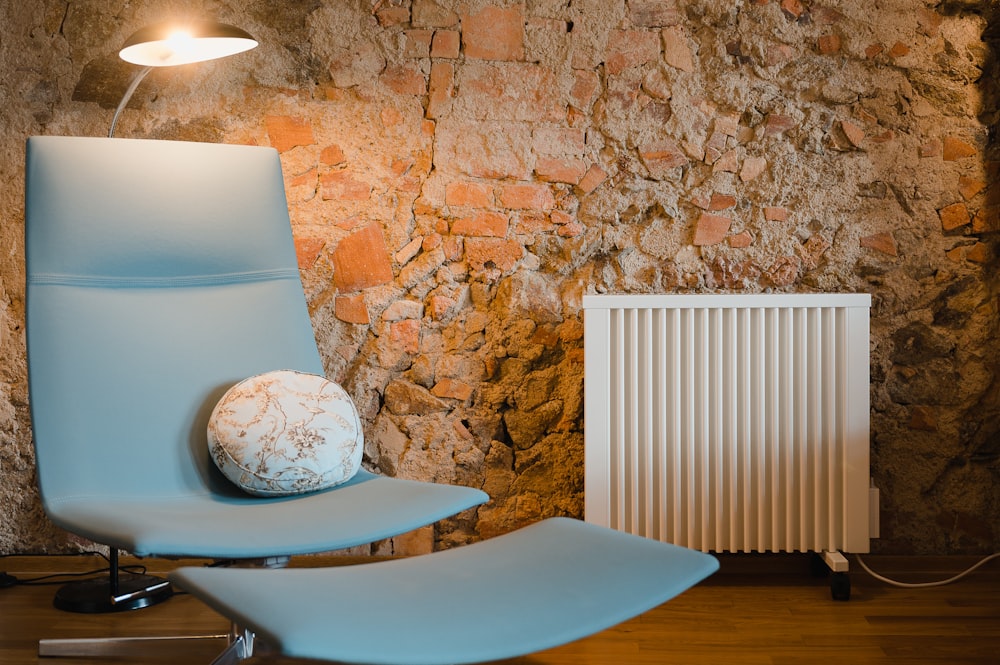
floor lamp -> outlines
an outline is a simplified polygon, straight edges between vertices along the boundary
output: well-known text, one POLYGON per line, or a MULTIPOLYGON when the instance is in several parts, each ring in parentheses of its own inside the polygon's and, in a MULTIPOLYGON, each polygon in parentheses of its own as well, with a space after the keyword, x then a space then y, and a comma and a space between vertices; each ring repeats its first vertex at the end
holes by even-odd
POLYGON ((119 116, 140 83, 154 67, 167 67, 195 63, 233 55, 256 47, 258 43, 251 35, 239 28, 227 24, 211 21, 180 23, 158 23, 140 29, 127 39, 118 55, 125 61, 143 67, 133 79, 116 109, 108 136, 113 137, 119 116))

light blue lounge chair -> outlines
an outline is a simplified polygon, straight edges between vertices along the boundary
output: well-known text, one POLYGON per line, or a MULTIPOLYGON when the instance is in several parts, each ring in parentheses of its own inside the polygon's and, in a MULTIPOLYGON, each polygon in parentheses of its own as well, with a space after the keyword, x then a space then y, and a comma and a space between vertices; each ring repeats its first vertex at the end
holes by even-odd
MULTIPOLYGON (((164 580, 119 571, 118 549, 143 556, 282 561, 292 555, 336 550, 391 537, 468 509, 488 500, 478 489, 392 479, 361 471, 350 483, 328 490, 283 499, 248 496, 222 477, 209 460, 205 430, 210 411, 225 389, 246 377, 278 368, 323 374, 299 277, 277 153, 269 148, 178 142, 74 137, 32 137, 27 143, 26 216, 27 332, 31 410, 40 489, 46 513, 59 527, 111 547, 112 567, 110 578, 62 588, 54 601, 63 609, 92 612, 133 609, 166 599, 172 591, 164 580)), ((712 573, 717 564, 711 556, 566 519, 557 518, 475 545, 416 558, 360 566, 306 570, 184 568, 170 578, 240 625, 239 636, 217 663, 250 656, 254 635, 283 654, 355 663, 450 663, 482 661, 525 653, 581 637, 652 608, 712 573), (385 626, 397 626, 386 640, 385 626)), ((43 640, 41 655, 115 653, 116 640, 43 640)))

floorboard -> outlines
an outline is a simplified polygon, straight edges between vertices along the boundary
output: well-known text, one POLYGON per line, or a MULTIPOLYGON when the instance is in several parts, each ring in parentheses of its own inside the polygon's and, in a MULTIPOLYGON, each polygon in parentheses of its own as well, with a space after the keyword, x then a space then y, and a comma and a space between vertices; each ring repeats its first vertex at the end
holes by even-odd
MULTIPOLYGON (((666 665, 670 664, 789 665, 811 662, 844 662, 861 665, 995 665, 1000 662, 1000 561, 994 561, 956 584, 926 589, 902 589, 887 586, 859 570, 852 572, 852 599, 847 602, 831 601, 828 581, 810 575, 808 561, 798 556, 759 558, 723 557, 723 571, 678 598, 635 619, 581 641, 530 656, 504 661, 502 665, 666 665)), ((55 610, 51 604, 54 586, 21 585, 0 589, 0 663, 7 665, 83 665, 141 665, 156 663, 210 663, 217 650, 214 645, 188 646, 183 655, 164 650, 137 659, 38 659, 37 640, 46 637, 74 637, 200 634, 226 632, 229 623, 191 596, 178 595, 163 604, 133 612, 105 615, 79 615, 55 610)), ((948 577, 974 560, 966 558, 908 559, 871 557, 870 564, 909 581, 948 577)), ((0 560, 0 568, 24 580, 56 572, 89 570, 100 566, 100 560, 87 557, 12 557, 0 560)), ((330 565, 358 562, 336 557, 294 559, 295 566, 330 565)), ((291 665, 305 661, 261 655, 249 662, 265 665, 291 665)), ((161 573, 179 563, 153 560, 145 562, 153 573, 161 573)))

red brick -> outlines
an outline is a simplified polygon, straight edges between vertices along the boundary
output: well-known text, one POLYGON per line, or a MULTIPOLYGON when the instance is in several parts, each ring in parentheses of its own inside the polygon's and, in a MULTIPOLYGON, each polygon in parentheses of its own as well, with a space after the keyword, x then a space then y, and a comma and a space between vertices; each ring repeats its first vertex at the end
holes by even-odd
POLYGON ((691 197, 691 202, 692 204, 704 210, 708 210, 711 204, 711 199, 707 195, 701 194, 697 194, 691 197))
POLYGON ((716 160, 713 166, 713 172, 723 172, 736 173, 738 169, 738 152, 735 148, 728 151, 716 160))
POLYGON ((457 304, 454 299, 440 295, 436 295, 428 297, 426 311, 434 320, 441 321, 449 317, 457 304))
POLYGON ((777 287, 790 286, 797 280, 801 266, 800 261, 797 257, 785 256, 776 260, 764 274, 765 282, 777 287))
POLYGON ((326 243, 326 240, 322 238, 295 238, 294 242, 298 266, 300 270, 306 270, 312 267, 326 243))
POLYGON ((415 159, 410 155, 394 159, 390 165, 390 169, 393 175, 398 177, 403 176, 410 171, 415 163, 415 159))
POLYGON ((938 212, 942 225, 943 231, 950 231, 970 223, 970 214, 964 203, 959 202, 942 208, 938 212))
POLYGON ((787 221, 788 217, 788 209, 781 207, 766 207, 763 209, 765 220, 771 221, 787 221))
POLYGON ((662 102, 668 102, 672 97, 673 93, 671 80, 669 81, 663 71, 657 68, 646 75, 642 83, 642 92, 655 100, 662 102))
POLYGON ((333 166, 341 164, 345 162, 346 158, 344 153, 340 146, 334 144, 323 149, 320 154, 320 163, 327 166, 333 166))
POLYGON ((844 20, 845 16, 840 12, 832 8, 819 6, 818 4, 813 4, 810 9, 811 18, 817 25, 830 25, 844 20))
POLYGON ((868 59, 873 59, 883 52, 884 46, 878 43, 874 43, 865 48, 865 54, 868 59))
POLYGON ((343 293, 352 292, 392 281, 393 275, 390 259, 381 230, 377 224, 373 223, 341 239, 333 255, 334 281, 339 291, 343 293))
POLYGON ((434 32, 430 54, 432 58, 436 58, 455 59, 459 57, 460 51, 461 36, 459 31, 454 30, 438 30, 434 32))
POLYGON ((377 8, 376 15, 380 25, 386 27, 408 23, 410 20, 410 10, 406 7, 397 7, 388 3, 385 3, 377 8))
POLYGON ((800 18, 805 11, 805 8, 800 0, 781 0, 780 7, 788 18, 794 20, 800 18))
POLYGON ((860 147, 865 137, 865 131, 853 123, 846 121, 840 121, 838 124, 847 141, 854 147, 860 147))
POLYGON ((672 169, 688 163, 688 158, 679 145, 671 139, 664 139, 660 141, 639 146, 639 154, 641 159, 654 179, 664 179, 672 169))
POLYGON ((507 217, 500 213, 488 211, 480 211, 468 217, 457 219, 452 225, 451 232, 456 235, 471 236, 506 237, 509 221, 507 217))
POLYGON ((958 188, 960 193, 967 200, 972 199, 986 187, 986 183, 980 180, 966 177, 967 176, 959 176, 958 188))
POLYGON ((555 207, 555 200, 550 187, 546 185, 536 184, 503 185, 499 192, 499 199, 502 207, 510 209, 521 209, 550 210, 555 207))
POLYGON ((486 208, 493 206, 493 188, 489 184, 470 182, 452 182, 445 186, 445 204, 451 206, 486 208))
POLYGON ((570 100, 573 105, 580 109, 587 110, 595 100, 600 83, 599 75, 595 72, 587 70, 576 70, 574 73, 574 82, 569 93, 570 100))
POLYGON ((337 319, 348 323, 364 325, 370 323, 370 318, 364 298, 361 294, 349 296, 339 296, 335 298, 334 313, 337 319))
POLYGON ((394 256, 396 263, 400 265, 405 265, 418 254, 422 246, 423 238, 418 236, 402 247, 394 256))
POLYGON ((568 213, 558 210, 554 210, 550 215, 550 219, 553 224, 560 225, 564 225, 573 222, 573 217, 568 213))
POLYGON ((867 124, 875 124, 878 120, 877 116, 874 115, 859 105, 854 107, 853 115, 867 124))
POLYGON ((744 183, 752 181, 761 175, 765 170, 767 166, 767 161, 765 157, 759 156, 749 156, 745 158, 739 174, 741 179, 744 183))
POLYGON ((404 30, 405 39, 404 43, 403 56, 409 58, 425 58, 430 56, 431 42, 434 34, 432 30, 420 29, 404 30))
POLYGON ((398 94, 422 96, 427 92, 427 84, 422 72, 412 67, 404 65, 386 67, 380 78, 382 84, 398 94))
POLYGON ((715 130, 724 134, 730 137, 736 137, 739 132, 739 127, 740 117, 739 113, 733 112, 718 115, 714 120, 713 126, 715 130))
POLYGON ((292 177, 288 184, 287 190, 288 198, 291 200, 293 196, 292 192, 301 188, 304 198, 299 200, 309 200, 316 194, 318 178, 316 168, 311 168, 307 172, 292 177))
POLYGON ((984 264, 988 262, 990 258, 990 252, 989 247, 986 243, 978 242, 966 250, 965 258, 968 260, 975 263, 984 264))
POLYGON ((940 27, 943 21, 943 16, 932 9, 921 7, 916 10, 918 28, 921 33, 929 37, 937 37, 940 31, 940 27))
POLYGON ((616 75, 627 69, 634 67, 659 59, 660 55, 660 35, 656 32, 645 30, 613 30, 609 37, 605 62, 605 69, 608 75, 616 75))
POLYGON ((464 44, 466 57, 472 59, 499 60, 511 61, 524 59, 524 16, 522 4, 507 8, 488 6, 474 14, 466 14, 462 16, 462 40, 464 44))
POLYGON ((602 168, 594 163, 588 170, 577 186, 584 194, 589 194, 604 182, 608 178, 608 173, 602 168))
POLYGON ((557 234, 561 237, 576 237, 580 235, 584 232, 584 228, 582 224, 574 221, 568 224, 562 225, 557 228, 557 234))
POLYGON ((728 218, 706 213, 702 213, 696 223, 695 233, 694 237, 693 244, 697 246, 704 246, 717 244, 723 241, 731 226, 732 220, 728 218))
POLYGON ((976 154, 976 150, 972 145, 952 136, 944 137, 943 143, 942 156, 944 161, 956 161, 960 159, 972 156, 976 154))
POLYGON ((539 179, 549 182, 565 183, 575 185, 583 178, 587 168, 586 162, 582 158, 566 157, 539 157, 536 161, 535 172, 539 179))
POLYGON ((736 198, 730 195, 713 192, 712 196, 707 209, 710 211, 718 211, 733 207, 736 203, 736 198))
POLYGON ((898 58, 906 56, 910 52, 910 48, 906 45, 898 41, 890 48, 889 53, 890 57, 894 58, 898 58))
POLYGON ((973 233, 991 233, 1000 231, 1000 207, 996 206, 987 206, 980 209, 976 214, 972 223, 972 229, 973 233))
POLYGON ((765 66, 770 67, 786 63, 792 60, 795 55, 794 49, 789 45, 778 43, 772 43, 768 45, 765 55, 765 66))
POLYGON ((455 69, 453 64, 449 62, 433 62, 430 72, 429 95, 427 105, 427 117, 436 118, 442 115, 450 106, 454 91, 454 75, 455 69))
POLYGON ((898 256, 898 249, 894 238, 892 234, 888 232, 883 232, 860 238, 859 243, 861 247, 872 249, 891 256, 898 256))
POLYGON ((680 26, 664 28, 661 32, 663 43, 663 57, 665 62, 672 67, 687 72, 693 72, 695 68, 694 58, 686 31, 680 26))
POLYGON ((449 236, 442 239, 441 247, 448 261, 457 261, 461 260, 464 250, 464 237, 449 236))
POLYGON ((818 48, 820 53, 824 55, 830 55, 840 52, 842 44, 840 36, 835 34, 828 35, 819 36, 818 43, 818 48))
POLYGON ((407 320, 395 321, 390 324, 389 338, 391 343, 405 352, 409 354, 415 354, 419 352, 420 330, 420 321, 416 319, 405 319, 407 320))
POLYGON ((674 2, 664 2, 660 0, 630 0, 627 4, 631 21, 635 26, 646 28, 653 28, 680 24, 684 19, 684 15, 674 2))
POLYGON ((469 399, 473 392, 473 387, 459 380, 447 378, 443 378, 435 384, 431 391, 435 396, 439 397, 455 399, 462 401, 469 399))
POLYGON ((551 233, 554 229, 554 220, 553 216, 560 211, 553 211, 551 216, 542 212, 532 211, 526 211, 516 216, 515 229, 518 234, 551 233))
POLYGON ((347 170, 339 170, 330 172, 320 177, 321 199, 327 200, 365 201, 369 199, 371 194, 371 188, 369 184, 354 178, 351 172, 347 170))
POLYGON ((431 251, 442 245, 442 235, 438 233, 432 233, 425 237, 422 242, 422 249, 425 251, 431 251))
POLYGON ((704 145, 704 161, 709 164, 713 164, 726 151, 728 144, 728 135, 720 131, 713 131, 704 145))
POLYGON ((764 136, 770 136, 783 133, 796 126, 795 120, 789 116, 783 114, 771 113, 766 116, 764 136))
POLYGON ((888 129, 883 132, 878 133, 871 136, 870 139, 872 142, 879 143, 885 143, 895 138, 895 134, 893 130, 888 130, 888 129))
POLYGON ((492 267, 504 272, 512 270, 516 267, 518 262, 524 256, 524 249, 518 241, 496 238, 466 238, 464 243, 466 256, 471 268, 475 270, 482 270, 492 267))
POLYGON ((921 145, 918 150, 919 157, 923 158, 934 157, 940 154, 942 147, 941 142, 936 139, 932 139, 921 145))
POLYGON ((745 248, 750 246, 753 242, 753 235, 747 231, 743 231, 739 233, 729 237, 728 240, 730 247, 735 248, 745 248))
POLYGON ((294 147, 311 145, 315 143, 311 124, 307 118, 286 116, 265 116, 265 122, 271 146, 280 152, 284 152, 294 147))
POLYGON ((413 25, 422 27, 443 28, 455 26, 458 22, 459 16, 452 11, 443 7, 435 0, 413 0, 412 7, 412 21, 413 25))

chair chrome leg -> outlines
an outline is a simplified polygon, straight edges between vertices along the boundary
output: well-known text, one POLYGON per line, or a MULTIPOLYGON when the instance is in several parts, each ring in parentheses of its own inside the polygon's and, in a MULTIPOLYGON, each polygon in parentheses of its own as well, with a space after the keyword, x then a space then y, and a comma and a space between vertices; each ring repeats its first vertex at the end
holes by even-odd
POLYGON ((236 665, 236 664, 252 655, 252 644, 248 645, 242 636, 240 636, 230 642, 224 651, 217 656, 210 665, 236 665))
POLYGON ((253 632, 233 624, 229 637, 229 644, 226 649, 214 659, 210 665, 234 665, 252 656, 266 654, 272 652, 263 643, 256 639, 253 632))
POLYGON ((201 656, 211 647, 206 644, 217 642, 216 649, 226 648, 230 641, 230 636, 225 634, 217 635, 148 637, 86 638, 43 639, 39 641, 38 653, 39 657, 134 657, 143 656, 148 657, 153 654, 165 653, 177 663, 186 652, 195 657, 201 656))

